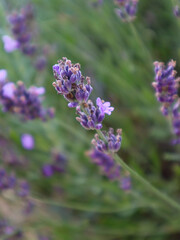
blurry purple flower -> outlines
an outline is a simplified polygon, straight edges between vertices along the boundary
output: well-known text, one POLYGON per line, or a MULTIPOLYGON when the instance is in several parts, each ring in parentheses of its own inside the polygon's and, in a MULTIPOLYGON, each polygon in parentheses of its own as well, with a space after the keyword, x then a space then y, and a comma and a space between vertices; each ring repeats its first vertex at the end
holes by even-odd
POLYGON ((15 84, 13 82, 9 82, 5 84, 2 88, 2 93, 3 97, 10 98, 8 99, 13 99, 15 90, 15 84))
POLYGON ((155 82, 152 83, 152 85, 155 89, 156 93, 156 97, 158 101, 162 103, 161 111, 164 116, 168 115, 169 111, 169 107, 173 104, 175 100, 178 96, 178 83, 180 79, 178 78, 176 78, 176 72, 174 69, 176 65, 176 62, 172 60, 167 64, 167 66, 164 65, 164 63, 156 61, 157 62, 154 62, 155 69, 154 67, 155 75, 155 82))
POLYGON ((125 176, 123 176, 120 181, 120 185, 121 189, 125 191, 129 191, 131 188, 131 179, 129 175, 125 176))
POLYGON ((52 176, 54 172, 53 169, 52 164, 45 164, 42 168, 42 174, 46 177, 51 177, 52 176))
POLYGON ((15 51, 18 47, 18 42, 14 39, 7 35, 4 35, 2 38, 4 44, 4 48, 6 52, 11 52, 15 51))
POLYGON ((47 63, 47 59, 43 56, 41 56, 37 58, 35 64, 36 69, 40 71, 44 70, 44 68, 45 68, 47 63))
POLYGON ((33 94, 41 95, 45 94, 46 91, 44 87, 38 87, 32 86, 29 88, 29 92, 33 94))
POLYGON ((21 141, 23 148, 27 149, 28 150, 32 150, 34 147, 34 139, 32 135, 28 134, 23 134, 21 137, 21 141))
POLYGON ((178 5, 176 5, 173 10, 174 15, 179 18, 180 16, 180 9, 178 5))
POLYGON ((0 84, 5 82, 5 81, 7 77, 7 71, 4 69, 0 69, 0 84))
POLYGON ((25 198, 29 195, 30 191, 30 187, 28 182, 26 181, 22 181, 18 184, 18 188, 17 193, 19 197, 25 198))
POLYGON ((121 170, 119 165, 117 165, 113 158, 109 155, 105 153, 103 153, 95 149, 92 149, 91 151, 87 153, 90 158, 91 158, 93 162, 99 166, 103 175, 107 176, 110 180, 116 180, 120 179, 120 174, 121 170))
POLYGON ((114 107, 110 107, 110 102, 105 102, 98 97, 96 101, 96 105, 99 107, 100 111, 106 114, 111 115, 111 113, 114 109, 114 107))

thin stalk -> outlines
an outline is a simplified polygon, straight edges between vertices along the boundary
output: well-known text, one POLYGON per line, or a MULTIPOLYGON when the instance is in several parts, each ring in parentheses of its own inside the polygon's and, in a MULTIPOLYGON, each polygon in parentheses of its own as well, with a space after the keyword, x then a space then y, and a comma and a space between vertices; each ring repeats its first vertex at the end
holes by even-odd
MULTIPOLYGON (((141 176, 135 171, 131 168, 116 154, 114 154, 114 158, 116 161, 116 162, 120 164, 123 169, 127 171, 136 179, 143 185, 148 189, 148 191, 152 193, 169 205, 175 209, 179 211, 180 211, 180 205, 172 199, 160 191, 156 188, 154 186, 141 176)), ((102 140, 107 141, 103 134, 101 130, 96 130, 99 135, 102 139, 102 140)))
POLYGON ((132 32, 133 32, 134 37, 135 35, 136 40, 139 44, 140 46, 143 50, 145 55, 148 56, 149 60, 149 61, 151 64, 152 66, 153 61, 152 57, 149 52, 141 38, 140 38, 138 33, 136 29, 133 24, 133 23, 130 22, 129 24, 132 32))
POLYGON ((34 198, 31 198, 32 200, 38 204, 43 204, 60 207, 75 210, 82 211, 99 213, 103 214, 107 214, 121 212, 129 211, 129 210, 141 208, 152 208, 156 209, 158 207, 154 205, 152 206, 145 204, 138 204, 131 207, 123 206, 125 207, 112 207, 92 206, 86 205, 82 203, 68 202, 62 202, 44 199, 43 200, 34 198))

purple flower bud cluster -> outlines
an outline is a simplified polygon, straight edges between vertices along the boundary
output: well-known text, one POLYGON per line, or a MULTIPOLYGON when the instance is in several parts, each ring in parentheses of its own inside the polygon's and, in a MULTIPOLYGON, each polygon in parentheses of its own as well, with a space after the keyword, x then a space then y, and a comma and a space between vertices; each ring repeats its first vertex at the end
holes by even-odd
POLYGON ((9 175, 4 168, 0 168, 0 192, 5 191, 3 190, 14 189, 16 186, 16 182, 17 184, 16 177, 12 174, 9 175))
POLYGON ((45 164, 42 169, 42 174, 46 177, 50 177, 56 173, 64 173, 66 171, 67 163, 67 159, 63 154, 59 153, 53 153, 53 162, 49 164, 45 164))
POLYGON ((97 150, 104 153, 113 152, 113 153, 119 151, 121 145, 122 137, 122 129, 118 129, 117 131, 117 135, 114 135, 114 131, 111 127, 108 132, 103 131, 102 133, 104 136, 104 140, 100 139, 98 134, 95 134, 95 138, 92 140, 92 144, 95 146, 96 150, 97 150))
POLYGON ((161 111, 163 115, 167 116, 169 113, 169 109, 174 102, 175 100, 178 96, 178 88, 180 79, 178 78, 176 78, 176 72, 174 69, 175 65, 176 67, 176 62, 172 60, 166 66, 161 62, 154 62, 155 69, 155 82, 152 83, 152 85, 155 89, 156 93, 156 97, 158 101, 162 103, 161 111))
POLYGON ((137 9, 138 3, 139 0, 116 0, 114 1, 115 3, 118 7, 115 11, 118 17, 119 17, 125 22, 129 22, 133 20, 136 16, 137 9))
POLYGON ((90 130, 97 129, 101 129, 102 127, 102 122, 104 119, 106 114, 110 115, 111 113, 114 109, 113 107, 110 107, 110 103, 109 102, 105 102, 99 98, 97 98, 96 103, 96 108, 93 104, 91 100, 87 100, 89 101, 87 103, 83 105, 83 110, 85 111, 81 111, 81 107, 79 105, 76 109, 77 113, 79 116, 80 117, 76 117, 76 120, 79 121, 82 126, 86 129, 90 130))
POLYGON ((92 159, 93 163, 94 163, 99 166, 102 174, 111 180, 116 181, 118 181, 120 188, 126 191, 131 189, 131 180, 129 175, 124 175, 120 166, 114 160, 112 156, 106 153, 99 151, 96 149, 92 149, 86 154, 92 159), (123 175, 125 176, 122 176, 123 175))
POLYGON ((104 175, 110 179, 111 180, 118 180, 120 179, 121 167, 118 165, 116 163, 113 158, 109 155, 105 153, 99 151, 95 149, 92 149, 89 153, 88 151, 88 155, 92 160, 93 162, 99 166, 102 173, 102 175, 104 175))
POLYGON ((40 119, 44 121, 49 117, 53 117, 54 113, 54 109, 50 108, 49 109, 45 109, 42 107, 41 100, 39 96, 40 95, 42 94, 42 88, 38 88, 33 86, 28 89, 26 89, 23 83, 24 82, 19 81, 16 86, 13 82, 7 82, 0 87, 0 103, 1 103, 3 107, 3 111, 8 112, 9 112, 20 115, 24 121, 25 120, 40 119))
POLYGON ((28 4, 19 11, 21 12, 13 12, 8 18, 8 20, 11 26, 11 31, 13 35, 13 38, 7 35, 3 36, 4 47, 5 51, 10 52, 14 51, 14 50, 18 49, 24 54, 28 56, 33 57, 33 62, 35 62, 35 66, 37 70, 43 70, 45 67, 47 62, 45 56, 41 56, 41 50, 37 45, 33 43, 33 39, 35 34, 37 31, 37 29, 35 29, 34 18, 34 12, 32 4, 28 4))
POLYGON ((178 100, 173 107, 172 114, 172 121, 173 131, 177 138, 172 141, 172 144, 180 144, 180 99, 178 99, 178 100))
POLYGON ((10 225, 6 219, 0 219, 0 236, 7 237, 4 239, 11 240, 19 240, 23 239, 23 235, 22 231, 21 231, 17 229, 13 226, 10 225))
POLYGON ((80 64, 77 63, 73 65, 70 60, 66 59, 68 58, 63 58, 62 60, 58 61, 58 64, 55 64, 53 67, 54 76, 57 82, 53 82, 53 86, 54 86, 58 94, 59 94, 63 95, 66 100, 70 102, 68 105, 70 107, 75 107, 79 104, 87 102, 92 90, 90 78, 88 77, 85 79, 82 75, 80 69, 80 64))
POLYGON ((179 18, 180 16, 180 8, 177 4, 173 9, 173 12, 175 16, 179 18))
POLYGON ((86 129, 102 129, 102 122, 105 116, 105 114, 110 115, 114 108, 110 106, 110 102, 105 102, 98 97, 96 101, 96 107, 91 100, 88 100, 90 95, 92 91, 91 82, 89 77, 84 77, 81 73, 80 68, 80 64, 77 63, 73 65, 67 58, 63 58, 62 60, 58 61, 58 64, 55 64, 53 67, 54 76, 57 81, 52 83, 58 93, 59 94, 63 95, 65 99, 69 102, 68 107, 76 107, 76 111, 79 116, 75 119, 86 129))

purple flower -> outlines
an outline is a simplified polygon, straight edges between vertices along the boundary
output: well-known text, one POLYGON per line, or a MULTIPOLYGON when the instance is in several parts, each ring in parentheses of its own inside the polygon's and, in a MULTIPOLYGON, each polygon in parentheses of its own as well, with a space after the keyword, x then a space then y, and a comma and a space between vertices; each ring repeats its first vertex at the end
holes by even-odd
POLYGON ((23 134, 21 137, 21 141, 23 148, 27 149, 25 150, 30 150, 34 149, 34 139, 32 135, 28 134, 23 134))
POLYGON ((5 84, 2 88, 2 96, 6 98, 13 99, 14 97, 15 91, 16 87, 15 89, 15 84, 13 82, 9 82, 5 84))
POLYGON ((120 181, 120 185, 121 189, 125 191, 129 191, 131 188, 131 179, 129 175, 122 177, 120 181))
POLYGON ((44 166, 42 168, 42 174, 46 177, 50 177, 55 173, 64 173, 66 169, 67 164, 67 160, 65 156, 63 154, 59 153, 53 153, 53 159, 52 163, 48 164, 44 164, 44 166))
POLYGON ((45 90, 46 91, 44 87, 38 87, 32 86, 29 88, 29 92, 32 94, 41 95, 45 94, 45 90))
POLYGON ((70 63, 72 62, 66 58, 62 58, 64 59, 58 61, 58 64, 53 65, 53 71, 56 82, 53 82, 53 85, 59 95, 60 94, 64 96, 64 98, 71 103, 67 105, 70 107, 75 107, 78 105, 76 104, 81 104, 86 103, 90 95, 92 90, 90 78, 82 76, 80 69, 80 65, 78 63, 74 64, 70 63))
POLYGON ((29 196, 30 191, 30 187, 27 181, 23 181, 19 183, 18 186, 17 195, 22 198, 25 198, 29 196))
POLYGON ((42 107, 40 95, 44 93, 45 89, 43 87, 39 88, 33 86, 28 89, 26 89, 23 83, 24 82, 19 81, 16 86, 14 83, 9 82, 4 84, 1 90, 1 85, 0 88, 0 101, 3 107, 3 109, 6 113, 8 111, 17 114, 19 114, 22 118, 24 120, 40 119, 44 121, 49 117, 53 117, 54 115, 54 109, 50 108, 49 109, 45 109, 42 107))
POLYGON ((117 165, 113 158, 109 155, 105 153, 103 153, 95 149, 92 149, 89 153, 88 151, 88 155, 92 160, 95 164, 99 166, 102 173, 104 175, 110 179, 111 180, 116 180, 120 179, 121 169, 119 165, 117 165))
POLYGON ((46 177, 51 177, 53 174, 54 173, 53 168, 51 164, 45 164, 42 168, 42 174, 46 177))
POLYGON ((172 121, 173 131, 177 138, 172 141, 172 144, 180 144, 180 99, 178 99, 178 100, 173 107, 172 114, 172 121))
POLYGON ((136 16, 138 1, 139 0, 114 0, 115 4, 120 8, 116 9, 115 10, 115 11, 118 17, 120 17, 123 21, 127 21, 128 22, 134 20, 134 19, 136 16))
POLYGON ((121 134, 122 136, 122 130, 120 129, 117 130, 117 135, 114 135, 114 131, 111 127, 108 132, 103 131, 104 139, 100 139, 98 135, 99 134, 95 134, 95 138, 92 141, 92 143, 98 151, 103 152, 115 152, 119 151, 121 144, 122 139, 121 134))
POLYGON ((7 71, 4 69, 0 69, 0 84, 4 83, 7 78, 7 71))
POLYGON ((173 10, 174 15, 179 18, 180 16, 180 9, 178 5, 176 5, 173 10))
POLYGON ((169 108, 173 103, 178 96, 178 86, 179 78, 175 78, 176 74, 176 72, 174 69, 175 65, 176 67, 176 62, 172 60, 171 60, 166 67, 163 62, 154 62, 155 67, 154 72, 155 70, 155 82, 152 83, 152 85, 155 89, 156 93, 156 97, 158 101, 162 103, 161 111, 163 114, 164 115, 168 115, 169 111, 169 108))
POLYGON ((106 114, 111 115, 111 113, 114 109, 114 107, 110 107, 110 102, 105 102, 98 97, 96 101, 96 105, 99 107, 100 111, 106 114))
POLYGON ((9 53, 10 52, 12 52, 16 50, 17 48, 18 50, 18 42, 14 39, 7 35, 4 35, 2 38, 4 45, 4 50, 9 53))

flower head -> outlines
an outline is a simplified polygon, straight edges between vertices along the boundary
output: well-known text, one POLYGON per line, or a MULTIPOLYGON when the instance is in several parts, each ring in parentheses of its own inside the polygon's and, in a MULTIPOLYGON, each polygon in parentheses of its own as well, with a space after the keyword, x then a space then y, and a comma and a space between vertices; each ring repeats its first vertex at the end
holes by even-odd
POLYGON ((97 98, 96 103, 97 106, 99 107, 100 111, 106 114, 111 115, 111 113, 114 109, 114 107, 110 107, 110 102, 105 102, 99 98, 97 98))
POLYGON ((7 71, 4 69, 0 69, 0 85, 4 83, 7 78, 7 71))
POLYGON ((32 150, 34 147, 34 139, 32 135, 28 134, 23 134, 21 137, 21 141, 23 148, 25 148, 27 150, 32 150))
POLYGON ((166 67, 163 62, 154 62, 155 68, 155 82, 152 83, 152 85, 155 89, 156 93, 156 97, 158 101, 162 103, 162 106, 161 111, 163 114, 164 115, 168 115, 168 110, 177 97, 178 91, 178 86, 179 78, 176 78, 176 72, 174 69, 175 65, 176 67, 176 62, 172 60, 171 60, 166 67))
POLYGON ((115 152, 119 151, 119 150, 121 146, 122 136, 121 138, 122 130, 120 129, 117 130, 117 135, 114 134, 114 131, 111 127, 108 132, 103 131, 104 139, 104 140, 99 138, 98 134, 95 134, 95 138, 92 141, 92 143, 98 151, 103 152, 115 152))
POLYGON ((178 5, 177 5, 173 8, 173 12, 175 16, 179 18, 180 16, 180 9, 178 5))
POLYGON ((10 52, 12 52, 16 50, 17 48, 18 50, 18 42, 14 39, 11 37, 7 35, 4 35, 2 38, 4 45, 4 50, 9 53, 10 52))

